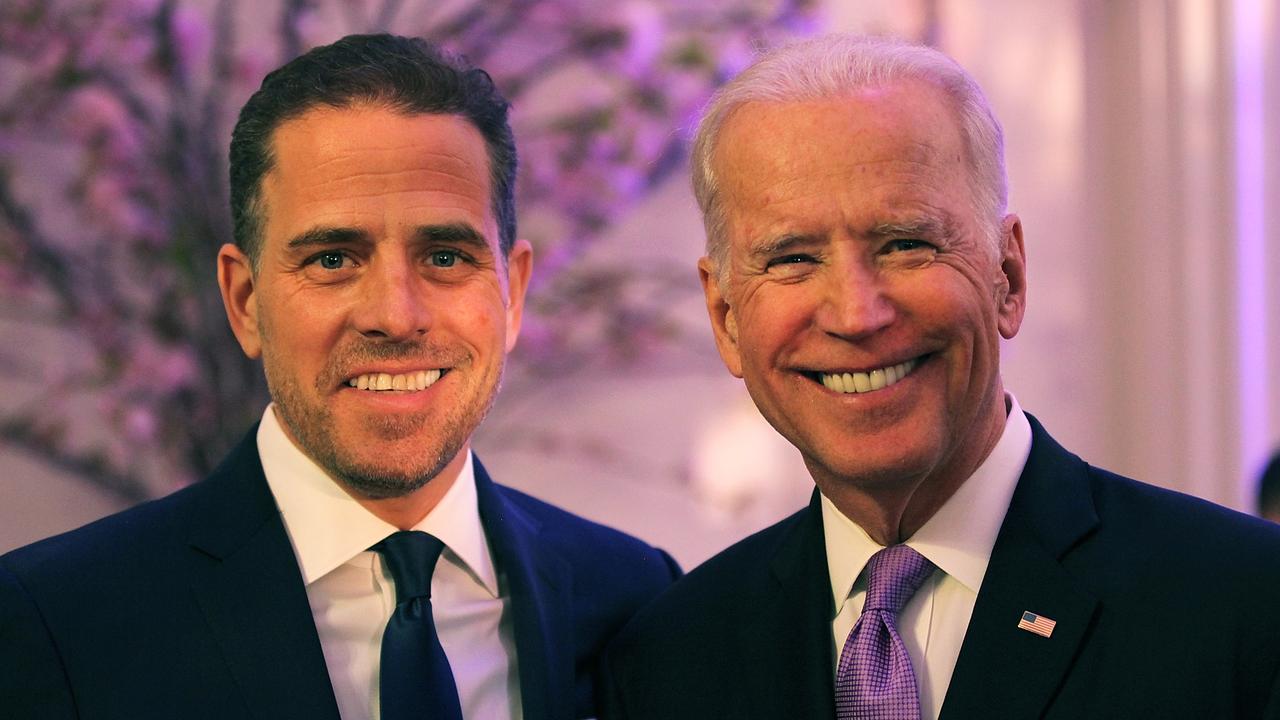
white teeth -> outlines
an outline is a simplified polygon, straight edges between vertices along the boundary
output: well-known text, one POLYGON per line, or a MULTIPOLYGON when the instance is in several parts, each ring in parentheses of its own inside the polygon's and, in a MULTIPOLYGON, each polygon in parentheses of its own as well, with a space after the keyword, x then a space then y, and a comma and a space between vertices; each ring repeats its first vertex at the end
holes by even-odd
POLYGON ((869 392, 872 389, 870 379, 867 373, 852 373, 853 384, 856 392, 861 393, 869 392))
POLYGON ((348 380, 347 385, 362 390, 385 391, 406 391, 410 392, 423 390, 431 386, 441 377, 442 372, 439 368, 425 371, 417 371, 405 374, 393 375, 386 373, 372 373, 364 374, 348 380))
POLYGON ((876 390, 881 389, 886 386, 886 374, 884 370, 874 370, 869 374, 870 384, 870 390, 876 390))
POLYGON ((879 369, 873 370, 868 373, 819 373, 819 379, 825 387, 834 391, 844 393, 863 393, 878 390, 895 384, 911 372, 917 364, 917 360, 910 360, 905 362, 879 369))

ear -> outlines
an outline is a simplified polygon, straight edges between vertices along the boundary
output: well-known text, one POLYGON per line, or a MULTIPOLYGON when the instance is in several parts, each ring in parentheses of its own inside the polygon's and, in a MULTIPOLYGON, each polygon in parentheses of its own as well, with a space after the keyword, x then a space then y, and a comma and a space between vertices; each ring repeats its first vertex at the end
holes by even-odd
POLYGON ((257 304, 255 300, 255 280, 250 260, 236 245, 228 243, 221 247, 217 260, 217 275, 225 310, 232 330, 246 355, 251 358, 260 357, 262 346, 259 331, 257 304))
POLYGON ((997 302, 998 326, 1001 336, 1007 339, 1013 338, 1018 332, 1025 312, 1026 294, 1026 260, 1022 228, 1019 218, 1014 214, 1010 214, 1002 221, 1000 268, 996 298, 997 302))
POLYGON ((533 254, 531 244, 526 240, 518 238, 507 258, 508 290, 508 299, 506 313, 506 350, 509 354, 515 346, 521 326, 524 303, 532 268, 533 254))
POLYGON ((735 377, 742 378, 742 366, 738 340, 738 328, 734 310, 725 296, 717 278, 717 269, 711 258, 703 256, 698 262, 699 277, 703 288, 708 312, 717 348, 724 364, 735 377))

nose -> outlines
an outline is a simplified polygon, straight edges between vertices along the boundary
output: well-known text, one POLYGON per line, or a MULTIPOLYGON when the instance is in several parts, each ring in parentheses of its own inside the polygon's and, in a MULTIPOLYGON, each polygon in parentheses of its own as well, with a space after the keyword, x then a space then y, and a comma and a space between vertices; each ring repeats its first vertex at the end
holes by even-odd
POLYGON ((430 283, 417 272, 412 262, 407 259, 383 257, 373 262, 363 275, 357 305, 352 314, 352 321, 356 330, 366 338, 393 341, 407 341, 425 335, 432 324, 430 283))
POLYGON ((818 321, 821 329, 831 335, 847 339, 859 339, 872 335, 890 325, 896 317, 897 311, 888 294, 885 280, 871 263, 859 259, 845 258, 843 262, 836 260, 824 280, 824 298, 818 314, 818 321))

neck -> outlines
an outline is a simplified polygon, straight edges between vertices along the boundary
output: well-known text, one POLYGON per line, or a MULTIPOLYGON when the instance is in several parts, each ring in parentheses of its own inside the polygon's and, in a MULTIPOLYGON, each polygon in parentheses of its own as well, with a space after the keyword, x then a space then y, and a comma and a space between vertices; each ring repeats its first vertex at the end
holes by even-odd
POLYGON ((975 430, 935 467, 917 475, 867 478, 838 477, 824 472, 815 464, 810 464, 810 471, 821 492, 832 502, 839 511, 860 527, 878 544, 887 546, 904 542, 916 533, 972 475, 992 451, 1002 435, 1006 417, 1004 396, 1000 391, 998 401, 984 419, 973 424, 975 430))
POLYGON ((846 479, 817 481, 819 489, 835 506, 838 510, 866 532, 869 537, 882 546, 888 546, 905 542, 928 521, 963 482, 963 478, 958 481, 953 477, 934 475, 898 480, 893 489, 870 489, 858 486, 846 479))

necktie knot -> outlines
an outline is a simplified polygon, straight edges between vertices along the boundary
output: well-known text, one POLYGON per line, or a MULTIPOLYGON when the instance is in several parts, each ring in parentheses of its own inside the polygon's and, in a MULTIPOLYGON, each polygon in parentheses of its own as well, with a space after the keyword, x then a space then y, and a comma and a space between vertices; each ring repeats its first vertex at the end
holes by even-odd
POLYGON ((439 557, 444 547, 443 542, 430 534, 419 531, 398 531, 372 547, 381 554, 394 581, 398 605, 419 597, 429 600, 431 595, 431 579, 439 557))
POLYGON ((885 610, 895 615, 899 613, 905 605, 935 568, 931 562, 913 549, 905 545, 893 545, 877 552, 868 563, 868 588, 863 610, 885 610))

